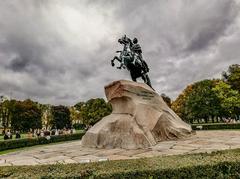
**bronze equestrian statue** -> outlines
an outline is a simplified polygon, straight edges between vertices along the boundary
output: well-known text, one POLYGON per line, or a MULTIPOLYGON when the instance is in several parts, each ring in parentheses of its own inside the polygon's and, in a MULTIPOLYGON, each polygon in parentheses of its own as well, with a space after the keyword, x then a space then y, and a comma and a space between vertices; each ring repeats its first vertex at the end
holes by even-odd
POLYGON ((124 46, 122 51, 116 51, 116 52, 121 54, 119 56, 115 56, 111 61, 112 66, 115 66, 114 61, 117 60, 120 62, 120 66, 116 68, 121 69, 123 68, 126 69, 131 72, 130 73, 132 80, 136 82, 137 78, 141 77, 146 84, 152 88, 150 79, 149 78, 147 72, 148 74, 149 70, 147 63, 144 60, 142 56, 142 51, 137 39, 138 38, 135 38, 132 40, 125 35, 117 41, 124 46))

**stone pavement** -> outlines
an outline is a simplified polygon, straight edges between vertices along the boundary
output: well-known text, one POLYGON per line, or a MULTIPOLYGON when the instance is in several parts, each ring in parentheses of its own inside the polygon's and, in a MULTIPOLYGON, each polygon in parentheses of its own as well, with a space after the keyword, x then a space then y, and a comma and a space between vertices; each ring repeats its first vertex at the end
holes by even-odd
POLYGON ((58 144, 49 145, 43 146, 38 146, 2 155, 0 155, 0 166, 25 165, 49 164, 62 163, 83 163, 109 160, 130 159, 167 155, 187 154, 192 153, 210 152, 220 150, 240 148, 240 131, 228 130, 224 130, 222 131, 197 131, 196 135, 194 135, 188 138, 175 141, 167 141, 161 142, 157 145, 153 147, 146 149, 133 150, 117 149, 107 149, 85 148, 81 146, 81 141, 75 141, 58 144))

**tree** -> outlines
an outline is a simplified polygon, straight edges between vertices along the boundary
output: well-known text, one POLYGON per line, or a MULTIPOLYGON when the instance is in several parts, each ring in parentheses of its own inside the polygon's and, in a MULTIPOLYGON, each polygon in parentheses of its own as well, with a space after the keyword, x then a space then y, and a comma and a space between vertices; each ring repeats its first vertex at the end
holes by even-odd
POLYGON ((11 112, 11 108, 12 110, 11 106, 12 102, 7 99, 6 97, 2 96, 0 98, 0 122, 3 127, 3 131, 7 131, 5 130, 10 127, 11 121, 10 122, 11 118, 10 120, 11 114, 10 116, 11 112))
POLYGON ((237 90, 240 92, 240 65, 238 64, 234 64, 230 66, 229 67, 227 72, 223 72, 223 79, 226 83, 230 85, 232 89, 237 90))
POLYGON ((188 85, 183 91, 176 99, 176 100, 172 102, 171 107, 176 114, 181 118, 186 121, 189 122, 187 118, 186 117, 186 110, 185 112, 186 101, 189 95, 192 91, 192 85, 188 85))
POLYGON ((35 129, 42 128, 41 117, 41 111, 38 106, 36 102, 34 102, 29 99, 28 100, 22 101, 12 101, 11 112, 11 126, 13 130, 17 130, 28 131, 31 129, 35 129))
POLYGON ((81 111, 85 104, 85 102, 79 102, 77 103, 73 106, 76 110, 81 111))
POLYGON ((84 123, 81 112, 75 107, 73 106, 69 108, 70 112, 70 119, 72 123, 73 127, 73 128, 78 129, 85 129, 86 125, 84 123))
POLYGON ((83 124, 83 121, 82 116, 79 110, 75 109, 77 108, 73 106, 74 107, 70 107, 69 109, 70 111, 70 120, 71 120, 73 124, 83 124))
POLYGON ((211 117, 213 122, 214 122, 214 117, 218 117, 219 115, 221 110, 220 101, 213 89, 216 83, 216 80, 202 80, 204 81, 197 82, 193 84, 192 90, 188 97, 187 98, 185 105, 186 118, 188 118, 192 123, 194 119, 204 119, 206 123, 207 122, 208 122, 209 117, 211 117))
POLYGON ((217 117, 220 115, 221 111, 220 100, 212 89, 216 84, 217 80, 203 80, 187 86, 184 90, 172 104, 172 109, 184 120, 188 122, 193 123, 194 119, 199 121, 204 118, 205 122, 208 122, 209 117, 218 119, 217 117))
POLYGON ((161 96, 165 102, 170 108, 171 106, 171 98, 165 94, 163 93, 162 92, 161 96))
POLYGON ((213 90, 215 91, 218 97, 221 101, 221 105, 224 110, 224 113, 225 117, 234 117, 239 118, 240 112, 240 92, 237 90, 232 89, 230 85, 220 80, 213 90))
POLYGON ((52 127, 53 128, 61 129, 66 128, 71 128, 72 126, 72 124, 70 118, 70 113, 69 108, 65 106, 60 105, 58 106, 52 106, 52 110, 51 108, 53 118, 52 119, 50 122, 50 124, 52 127))
POLYGON ((40 106, 42 115, 41 116, 41 120, 44 128, 48 129, 52 128, 51 123, 51 122, 53 119, 52 111, 51 109, 51 105, 47 104, 41 104, 40 106))
POLYGON ((110 114, 112 110, 110 105, 106 103, 104 99, 100 98, 96 98, 98 99, 91 99, 89 100, 85 103, 82 102, 78 103, 75 105, 78 110, 79 110, 83 120, 83 123, 88 126, 91 125, 93 125, 107 115, 109 115, 110 114))

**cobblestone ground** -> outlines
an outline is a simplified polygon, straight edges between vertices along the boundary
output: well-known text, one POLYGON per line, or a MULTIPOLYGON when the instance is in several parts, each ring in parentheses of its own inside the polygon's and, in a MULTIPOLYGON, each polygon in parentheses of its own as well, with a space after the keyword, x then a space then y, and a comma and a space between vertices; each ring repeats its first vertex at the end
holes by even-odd
POLYGON ((209 152, 228 149, 240 148, 240 131, 232 131, 199 131, 194 135, 188 138, 175 141, 166 141, 162 142, 155 146, 147 149, 132 150, 118 149, 107 149, 85 148, 81 146, 81 141, 76 141, 50 145, 42 146, 37 146, 32 148, 21 150, 14 152, 2 155, 0 155, 0 166, 27 165, 47 164, 64 163, 83 163, 101 161, 108 160, 131 159, 146 157, 151 157, 155 156, 168 155, 184 154, 205 152, 209 152))

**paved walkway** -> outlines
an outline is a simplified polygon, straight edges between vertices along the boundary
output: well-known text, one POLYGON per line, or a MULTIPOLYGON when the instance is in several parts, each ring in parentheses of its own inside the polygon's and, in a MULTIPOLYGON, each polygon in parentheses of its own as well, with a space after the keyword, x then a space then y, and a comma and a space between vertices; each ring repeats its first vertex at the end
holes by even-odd
POLYGON ((109 160, 128 159, 157 156, 166 155, 186 154, 191 153, 210 152, 218 150, 223 150, 227 149, 240 148, 240 131, 199 131, 194 135, 189 138, 176 141, 168 141, 162 142, 155 146, 148 149, 131 150, 119 149, 107 149, 85 148, 81 146, 81 141, 66 142, 66 143, 50 145, 46 146, 38 146, 31 148, 3 155, 0 155, 0 166, 25 165, 49 164, 62 163, 84 163, 89 162, 109 160))

